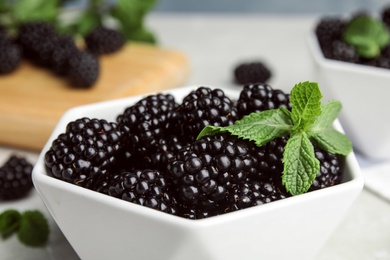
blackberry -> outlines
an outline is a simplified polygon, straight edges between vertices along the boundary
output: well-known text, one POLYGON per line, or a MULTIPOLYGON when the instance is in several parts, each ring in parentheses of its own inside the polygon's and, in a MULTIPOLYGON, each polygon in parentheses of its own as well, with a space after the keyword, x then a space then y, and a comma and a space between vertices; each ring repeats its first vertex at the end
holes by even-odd
POLYGON ((335 155, 315 147, 315 154, 316 158, 320 161, 320 170, 317 175, 312 185, 309 190, 310 191, 316 190, 328 187, 333 186, 341 182, 343 176, 339 158, 335 155))
POLYGON ((387 6, 382 9, 381 18, 383 22, 387 27, 390 31, 390 6, 387 6))
POLYGON ((261 205, 271 202, 286 198, 288 195, 280 190, 276 185, 271 182, 263 182, 255 181, 251 180, 251 181, 246 182, 239 185, 230 191, 229 198, 229 211, 234 211, 247 208, 254 206, 261 205))
POLYGON ((72 53, 73 55, 69 58, 68 63, 68 68, 66 74, 66 76, 73 87, 84 88, 88 88, 92 86, 98 79, 99 75, 100 65, 99 61, 96 56, 88 52, 84 51, 80 51, 72 53))
POLYGON ((206 136, 185 147, 177 153, 175 158, 170 161, 167 166, 167 172, 176 188, 178 202, 186 209, 183 214, 189 216, 194 214, 203 216, 224 213, 227 207, 226 203, 229 190, 232 185, 237 185, 243 183, 249 175, 256 172, 257 161, 250 152, 254 143, 243 140, 231 135, 223 134, 219 134, 214 136, 206 136))
POLYGON ((234 74, 235 82, 243 85, 253 83, 263 83, 267 82, 270 78, 271 77, 271 73, 270 69, 262 62, 258 61, 257 62, 245 63, 239 64, 234 70, 234 74))
POLYGON ((170 94, 161 94, 150 95, 142 99, 135 104, 126 108, 124 112, 118 116, 117 120, 119 129, 124 133, 124 142, 127 155, 131 161, 135 163, 137 168, 141 168, 147 165, 150 167, 160 165, 161 156, 181 149, 181 139, 175 136, 170 124, 171 114, 178 106, 174 97, 170 94))
POLYGON ((45 164, 49 172, 53 177, 84 187, 91 189, 96 189, 111 171, 115 171, 119 160, 119 155, 121 152, 121 140, 122 134, 117 128, 117 124, 101 119, 92 119, 84 117, 71 122, 67 126, 65 132, 61 134, 53 141, 51 146, 45 155, 45 164))
POLYGON ((176 111, 175 119, 177 127, 185 138, 185 140, 189 143, 193 142, 204 127, 208 125, 219 126, 227 126, 233 124, 238 119, 237 110, 232 100, 228 97, 225 94, 221 89, 211 89, 207 87, 200 87, 195 90, 190 92, 187 96, 185 96, 182 103, 176 111))
POLYGON ((176 201, 171 191, 171 186, 162 172, 149 169, 143 169, 145 170, 123 171, 119 174, 113 176, 111 181, 108 185, 107 194, 111 196, 154 209, 171 214, 176 215, 177 211, 176 201))
POLYGON ((326 58, 331 58, 333 53, 332 43, 336 40, 342 40, 342 34, 344 30, 347 22, 340 18, 334 17, 323 17, 317 24, 315 31, 318 41, 323 53, 326 58))
POLYGON ((358 59, 359 61, 359 56, 353 46, 346 43, 340 40, 336 40, 332 42, 332 51, 331 58, 337 60, 353 63, 357 63, 358 59))
POLYGON ((289 98, 289 94, 285 94, 283 91, 276 89, 274 90, 270 85, 263 83, 258 83, 256 84, 249 84, 244 86, 240 93, 239 98, 237 101, 237 110, 240 118, 241 118, 253 112, 259 112, 264 110, 275 109, 280 107, 284 107, 291 110, 291 104, 289 98))
POLYGON ((31 176, 33 165, 26 160, 25 158, 16 156, 17 155, 11 155, 5 163, 0 169, 0 200, 13 200, 22 198, 26 196, 33 189, 33 185, 31 176))
POLYGON ((0 34, 0 74, 7 74, 15 70, 20 64, 22 56, 22 53, 20 48, 18 44, 14 43, 8 36, 4 34, 0 34))
POLYGON ((85 42, 87 50, 96 55, 108 54, 113 53, 117 51, 125 44, 125 40, 123 36, 119 31, 112 29, 101 27, 96 28, 86 35, 85 42))
POLYGON ((69 61, 72 56, 76 56, 79 51, 72 37, 64 35, 59 35, 55 37, 55 48, 54 48, 49 61, 50 65, 50 69, 55 73, 61 76, 66 76, 69 68, 69 61))

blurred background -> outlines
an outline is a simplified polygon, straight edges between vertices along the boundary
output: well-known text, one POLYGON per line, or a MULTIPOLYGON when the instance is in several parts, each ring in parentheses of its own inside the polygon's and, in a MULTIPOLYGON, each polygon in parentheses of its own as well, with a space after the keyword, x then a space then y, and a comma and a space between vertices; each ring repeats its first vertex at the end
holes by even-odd
MULTIPOLYGON (((158 0, 153 12, 237 12, 260 13, 302 14, 312 14, 335 13, 345 13, 357 10, 365 10, 371 12, 375 12, 382 7, 390 4, 390 0, 304 0, 293 0, 289 1, 281 0, 199 0, 195 1, 191 0, 158 0)), ((88 0, 68 0, 68 5, 84 5, 88 0)), ((107 0, 111 2, 116 0, 107 0)))

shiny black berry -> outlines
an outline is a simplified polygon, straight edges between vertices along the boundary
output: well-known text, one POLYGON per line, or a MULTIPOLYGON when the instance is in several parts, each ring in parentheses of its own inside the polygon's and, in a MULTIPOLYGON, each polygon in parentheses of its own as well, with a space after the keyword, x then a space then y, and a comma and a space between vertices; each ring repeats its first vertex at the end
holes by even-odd
POLYGON ((65 132, 61 134, 53 141, 51 146, 45 155, 45 164, 48 170, 48 173, 56 178, 87 188, 94 189, 106 178, 106 176, 116 169, 121 152, 121 138, 122 134, 117 128, 117 124, 101 119, 80 118, 68 124, 65 132))
POLYGON ((28 194, 33 188, 32 178, 31 177, 33 166, 26 158, 13 155, 9 157, 9 158, 0 169, 0 200, 13 200, 22 198, 28 195, 28 194))
POLYGON ((291 110, 291 104, 289 98, 289 94, 284 93, 282 90, 274 89, 269 85, 264 83, 258 83, 256 84, 249 84, 244 86, 240 93, 239 98, 237 101, 237 108, 240 119, 241 118, 253 112, 258 112, 271 109, 275 109, 280 107, 284 107, 291 110))
POLYGON ((85 40, 87 50, 92 53, 96 55, 108 54, 113 53, 117 51, 125 44, 125 40, 122 34, 118 31, 110 28, 100 27, 96 28, 86 35, 85 40))
POLYGON ((236 83, 243 85, 253 83, 263 83, 267 82, 270 78, 271 76, 271 72, 269 68, 262 62, 258 61, 255 62, 238 64, 234 71, 234 78, 236 83))

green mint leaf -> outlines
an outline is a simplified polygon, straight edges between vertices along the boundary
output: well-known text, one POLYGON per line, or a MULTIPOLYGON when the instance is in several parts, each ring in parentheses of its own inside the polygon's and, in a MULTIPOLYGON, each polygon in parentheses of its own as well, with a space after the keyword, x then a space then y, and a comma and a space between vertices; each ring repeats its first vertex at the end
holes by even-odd
POLYGON ((321 114, 321 101, 322 95, 317 82, 305 82, 299 83, 294 86, 291 92, 290 99, 292 106, 292 119, 294 123, 294 130, 305 130, 316 121, 316 117, 321 114))
POLYGON ((221 132, 229 132, 232 134, 244 139, 248 139, 254 141, 256 145, 261 146, 277 137, 280 137, 284 135, 288 135, 292 125, 291 116, 290 112, 284 108, 278 108, 280 109, 267 110, 260 112, 252 113, 235 122, 235 124, 224 127, 206 126, 197 137, 198 139, 205 135, 212 135, 221 132))
POLYGON ((282 182, 290 194, 295 195, 301 194, 306 192, 310 188, 320 168, 320 163, 316 158, 314 152, 314 148, 312 144, 307 136, 305 132, 296 132, 290 136, 285 147, 283 155, 283 161, 284 167, 282 175, 282 182))
POLYGON ((12 9, 10 10, 14 20, 19 22, 17 23, 22 23, 32 21, 38 21, 36 20, 42 21, 55 22, 59 14, 59 0, 49 0, 51 1, 43 0, 17 0, 11 5, 12 9))
POLYGON ((374 58, 380 55, 382 49, 390 43, 390 33, 386 26, 378 19, 374 18, 370 16, 357 16, 349 22, 343 34, 343 39, 345 42, 354 46, 361 57, 368 58, 374 58))
POLYGON ((21 214, 16 210, 12 209, 9 209, 0 214, 0 233, 3 239, 7 238, 17 231, 19 227, 21 218, 21 214))
POLYGON ((309 129, 307 133, 310 139, 317 145, 322 149, 327 151, 331 153, 337 154, 346 155, 352 151, 352 144, 348 138, 344 134, 333 129, 333 123, 338 116, 342 108, 342 104, 338 101, 330 101, 327 103, 321 105, 322 114, 318 117, 316 122, 309 129))
POLYGON ((20 241, 24 244, 28 246, 35 247, 43 246, 47 243, 49 235, 49 228, 48 221, 40 211, 35 210, 31 211, 25 211, 22 215, 20 225, 18 231, 18 237, 20 241))

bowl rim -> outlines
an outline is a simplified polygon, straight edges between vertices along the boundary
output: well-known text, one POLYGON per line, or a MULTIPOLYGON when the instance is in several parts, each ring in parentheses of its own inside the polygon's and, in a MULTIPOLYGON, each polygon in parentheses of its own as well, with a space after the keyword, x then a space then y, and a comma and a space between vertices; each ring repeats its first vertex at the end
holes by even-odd
POLYGON ((314 28, 311 29, 306 38, 309 46, 310 51, 314 59, 318 65, 325 68, 329 68, 336 69, 342 71, 348 71, 357 73, 361 74, 370 75, 377 77, 381 77, 390 78, 390 69, 359 64, 342 61, 330 59, 325 57, 322 52, 317 38, 315 32, 314 28))
MULTIPOLYGON (((63 132, 66 126, 70 121, 80 117, 97 108, 115 107, 124 109, 124 104, 128 105, 133 103, 141 97, 144 97, 150 94, 165 93, 172 93, 179 89, 183 92, 199 87, 193 85, 156 92, 149 93, 123 98, 84 105, 72 108, 65 112, 58 122, 51 135, 40 153, 37 161, 33 168, 32 177, 34 184, 37 188, 38 194, 42 197, 39 188, 41 184, 65 191, 75 193, 81 196, 94 200, 98 200, 104 203, 108 203, 127 211, 136 213, 158 221, 183 226, 188 229, 195 229, 199 228, 236 220, 244 216, 261 214, 261 212, 266 212, 285 205, 300 203, 304 201, 316 199, 318 197, 323 197, 329 194, 338 193, 352 189, 362 189, 364 184, 363 177, 354 152, 351 152, 345 159, 345 171, 348 166, 349 180, 334 186, 275 201, 261 205, 202 219, 192 220, 162 212, 116 198, 91 190, 57 179, 46 174, 44 162, 44 157, 46 152, 50 147, 53 141, 59 134, 63 132)), ((342 127, 337 118, 334 125, 336 129, 343 131, 342 127)), ((233 93, 231 90, 220 88, 228 95, 233 93)))

